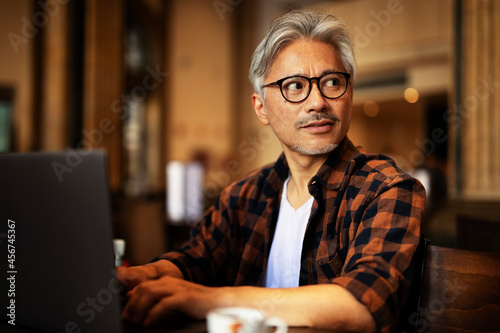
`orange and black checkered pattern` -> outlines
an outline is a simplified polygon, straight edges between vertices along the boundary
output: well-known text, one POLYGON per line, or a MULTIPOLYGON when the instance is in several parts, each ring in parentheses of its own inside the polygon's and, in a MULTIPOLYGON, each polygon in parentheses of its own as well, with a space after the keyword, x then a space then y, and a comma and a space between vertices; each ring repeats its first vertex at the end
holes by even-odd
MULTIPOLYGON (((346 139, 333 151, 309 184, 309 192, 315 197, 303 244, 300 278, 299 285, 334 283, 344 287, 370 310, 381 332, 388 332, 397 320, 397 316, 408 293, 412 272, 410 263, 420 238, 420 227, 425 205, 425 190, 420 183, 397 168, 392 160, 382 155, 368 154, 346 139)), ((283 153, 276 163, 258 170, 223 190, 219 198, 192 231, 188 240, 180 250, 164 254, 158 258, 170 260, 180 268, 186 279, 206 285, 218 286, 263 285, 265 271, 277 220, 283 185, 290 173, 283 153)))

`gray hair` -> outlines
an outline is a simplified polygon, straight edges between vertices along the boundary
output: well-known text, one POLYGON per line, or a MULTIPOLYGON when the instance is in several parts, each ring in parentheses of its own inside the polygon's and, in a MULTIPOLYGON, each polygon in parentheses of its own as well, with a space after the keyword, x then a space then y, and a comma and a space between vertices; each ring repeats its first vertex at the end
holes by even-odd
POLYGON ((350 34, 345 23, 333 16, 319 11, 303 10, 294 10, 279 17, 273 22, 267 34, 254 51, 250 67, 249 76, 255 92, 263 96, 263 86, 265 77, 268 75, 272 64, 280 51, 293 42, 305 38, 320 41, 332 45, 340 54, 343 65, 350 74, 353 80, 356 73, 356 64, 354 54, 354 49, 350 34))

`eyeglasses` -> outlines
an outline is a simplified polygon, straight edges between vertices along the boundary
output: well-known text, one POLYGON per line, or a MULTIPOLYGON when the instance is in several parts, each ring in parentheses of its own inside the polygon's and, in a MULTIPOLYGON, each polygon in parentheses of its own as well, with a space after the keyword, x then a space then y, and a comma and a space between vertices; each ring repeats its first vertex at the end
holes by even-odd
POLYGON ((265 85, 262 87, 279 86, 282 96, 288 101, 292 103, 298 103, 303 101, 308 98, 312 89, 312 81, 317 80, 319 90, 324 97, 331 99, 336 99, 344 95, 347 90, 349 79, 351 75, 349 73, 337 72, 330 72, 318 77, 309 78, 302 76, 293 76, 287 77, 265 85))

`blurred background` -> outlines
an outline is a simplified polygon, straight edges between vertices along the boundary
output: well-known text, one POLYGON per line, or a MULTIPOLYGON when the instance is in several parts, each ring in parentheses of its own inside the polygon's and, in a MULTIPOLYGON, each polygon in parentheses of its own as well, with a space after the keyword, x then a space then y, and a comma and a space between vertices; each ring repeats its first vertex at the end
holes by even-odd
POLYGON ((297 8, 321 9, 346 21, 350 27, 356 46, 358 74, 355 80, 353 113, 349 138, 369 152, 384 153, 394 158, 400 167, 421 179, 427 189, 428 205, 423 228, 431 243, 443 246, 500 252, 500 112, 500 0, 343 0, 317 1, 295 0, 21 0, 14 1, 0 0, 0 153, 102 148, 108 152, 110 184, 114 216, 115 235, 127 241, 126 257, 132 265, 143 263, 179 244, 192 221, 170 221, 167 211, 168 189, 167 165, 173 161, 203 166, 202 184, 194 190, 207 206, 213 201, 220 189, 250 171, 277 158, 282 150, 269 128, 262 127, 253 113, 248 72, 252 52, 276 15, 297 8))

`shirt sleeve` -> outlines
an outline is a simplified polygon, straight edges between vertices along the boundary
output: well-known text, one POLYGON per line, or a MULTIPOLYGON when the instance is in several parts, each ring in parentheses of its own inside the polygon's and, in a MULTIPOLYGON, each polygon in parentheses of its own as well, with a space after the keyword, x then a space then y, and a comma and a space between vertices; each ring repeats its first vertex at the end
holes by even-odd
POLYGON ((222 285, 228 281, 221 280, 220 271, 224 265, 224 261, 229 251, 230 243, 230 233, 228 224, 224 215, 225 208, 224 197, 221 195, 216 201, 214 205, 206 212, 202 220, 193 227, 187 240, 182 247, 178 250, 166 253, 158 257, 158 260, 165 259, 170 261, 176 265, 181 271, 185 279, 190 281, 207 285, 222 285))
POLYGON ((354 236, 349 246, 345 262, 340 277, 334 278, 332 282, 345 288, 367 307, 377 324, 379 332, 390 332, 396 326, 399 311, 406 299, 411 282, 412 272, 411 261, 420 240, 420 227, 425 205, 425 191, 422 185, 416 180, 408 176, 404 175, 382 181, 374 179, 369 184, 370 195, 366 195, 367 203, 353 213, 360 223, 352 223, 348 233, 354 236))

